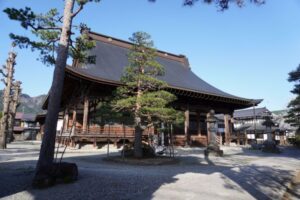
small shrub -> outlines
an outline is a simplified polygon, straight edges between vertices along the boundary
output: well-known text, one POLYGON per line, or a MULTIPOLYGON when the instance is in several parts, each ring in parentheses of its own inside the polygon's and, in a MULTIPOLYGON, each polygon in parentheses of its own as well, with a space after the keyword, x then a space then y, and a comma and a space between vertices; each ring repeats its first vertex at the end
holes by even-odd
POLYGON ((289 138, 288 141, 293 145, 300 148, 300 134, 298 134, 294 137, 296 138, 289 138))
MULTIPOLYGON (((154 149, 149 145, 145 143, 144 142, 142 146, 143 154, 143 158, 152 158, 156 156, 154 149)), ((121 153, 122 155, 124 150, 124 156, 127 157, 133 157, 134 155, 134 147, 131 145, 125 145, 123 151, 122 149, 121 153)))

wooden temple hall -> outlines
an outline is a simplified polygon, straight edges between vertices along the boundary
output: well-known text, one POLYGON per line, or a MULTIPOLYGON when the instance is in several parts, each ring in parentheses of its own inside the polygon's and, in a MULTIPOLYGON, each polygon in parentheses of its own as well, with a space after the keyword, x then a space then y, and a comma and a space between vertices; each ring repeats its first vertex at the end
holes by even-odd
MULTIPOLYGON (((105 142, 109 139, 113 143, 117 143, 123 141, 132 142, 134 139, 134 127, 127 125, 115 123, 105 119, 105 114, 100 117, 97 115, 100 102, 106 101, 107 97, 111 95, 113 90, 120 85, 120 78, 124 69, 128 64, 128 58, 127 56, 132 44, 126 41, 92 32, 88 32, 89 36, 96 41, 96 47, 91 51, 91 55, 96 55, 96 64, 80 65, 73 61, 73 66, 67 66, 66 71, 61 108, 62 117, 63 121, 62 126, 62 134, 56 134, 61 139, 65 138, 73 145, 80 143, 91 143, 95 145, 105 142)), ((157 61, 165 67, 165 76, 160 78, 168 83, 168 90, 177 96, 175 104, 176 109, 184 110, 185 122, 173 128, 173 140, 176 145, 191 145, 206 146, 208 142, 206 119, 207 114, 210 110, 214 110, 216 114, 224 114, 225 132, 225 141, 229 144, 232 127, 231 118, 233 114, 234 110, 246 108, 259 104, 261 100, 248 99, 235 96, 222 91, 214 87, 203 80, 193 73, 186 57, 182 55, 176 55, 162 51, 158 51, 157 61)), ((157 132, 152 129, 150 133, 145 130, 145 136, 149 134, 154 134, 157 132)), ((46 108, 47 104, 47 99, 43 107, 46 108)))

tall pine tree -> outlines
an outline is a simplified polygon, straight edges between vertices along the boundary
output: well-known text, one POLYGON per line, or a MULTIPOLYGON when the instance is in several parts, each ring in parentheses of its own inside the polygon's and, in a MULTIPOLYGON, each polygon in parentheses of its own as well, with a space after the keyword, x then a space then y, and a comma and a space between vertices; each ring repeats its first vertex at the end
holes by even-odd
POLYGON ((290 82, 294 82, 295 84, 293 90, 290 92, 296 95, 296 98, 290 101, 289 105, 288 106, 289 110, 287 115, 285 116, 286 120, 285 121, 295 127, 297 127, 298 131, 296 132, 299 132, 300 128, 300 65, 299 65, 296 70, 293 71, 289 73, 289 76, 288 81, 290 82))
POLYGON ((164 68, 156 60, 156 51, 153 47, 153 42, 152 42, 149 34, 142 32, 135 32, 130 39, 133 44, 132 48, 128 56, 129 65, 126 68, 121 80, 124 86, 117 88, 115 101, 113 103, 113 107, 115 111, 129 112, 133 118, 135 129, 134 154, 135 157, 139 158, 143 157, 142 148, 142 133, 144 128, 164 121, 168 121, 172 118, 177 118, 177 111, 169 106, 172 101, 176 100, 176 97, 172 94, 164 90, 167 86, 166 82, 162 81, 156 78, 164 75, 164 68))
MULTIPOLYGON (((33 35, 37 37, 33 39, 25 36, 16 35, 12 33, 10 36, 20 48, 31 48, 31 50, 39 50, 41 60, 46 64, 51 64, 55 65, 52 84, 49 94, 49 98, 45 126, 45 134, 42 143, 39 158, 36 169, 36 174, 34 180, 34 185, 43 185, 47 186, 53 181, 53 165, 55 144, 56 128, 58 116, 60 109, 61 98, 65 73, 65 69, 68 56, 70 56, 84 63, 90 63, 94 61, 93 57, 87 55, 85 51, 94 47, 93 41, 89 41, 85 34, 75 40, 71 39, 75 32, 73 26, 73 20, 83 9, 87 2, 97 2, 100 0, 64 0, 65 5, 63 14, 61 15, 57 9, 50 9, 50 11, 44 14, 35 14, 28 6, 24 9, 7 8, 4 11, 10 19, 18 21, 24 29, 30 30, 33 35), (76 4, 77 6, 77 11, 73 11, 76 4)), ((86 25, 80 24, 81 29, 86 29, 86 25)))

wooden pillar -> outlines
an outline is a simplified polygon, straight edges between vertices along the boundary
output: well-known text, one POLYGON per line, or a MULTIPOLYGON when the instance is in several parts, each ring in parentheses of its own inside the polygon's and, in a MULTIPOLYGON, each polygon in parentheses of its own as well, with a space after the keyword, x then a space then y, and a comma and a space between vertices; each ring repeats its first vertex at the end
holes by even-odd
POLYGON ((231 116, 229 114, 225 114, 224 116, 225 132, 225 141, 226 145, 230 145, 231 139, 232 127, 231 120, 231 116))
POLYGON ((77 118, 77 113, 76 109, 73 110, 72 119, 72 126, 76 126, 77 118))
POLYGON ((93 145, 94 149, 95 148, 97 147, 97 143, 96 138, 94 138, 93 145))
POLYGON ((208 146, 211 140, 211 132, 209 128, 210 128, 210 125, 208 121, 209 115, 209 113, 207 113, 206 118, 207 124, 206 122, 207 132, 207 144, 208 146))
POLYGON ((88 96, 85 96, 84 100, 84 104, 83 117, 83 121, 82 132, 85 133, 89 130, 87 130, 88 126, 88 122, 89 106, 89 101, 88 96))
POLYGON ((69 111, 66 107, 65 113, 63 125, 64 125, 63 129, 63 133, 64 132, 68 130, 69 114, 69 111))
POLYGON ((196 115, 197 131, 198 136, 202 135, 201 134, 200 118, 200 112, 197 112, 196 115))
POLYGON ((72 131, 71 135, 75 135, 77 120, 77 112, 76 108, 77 110, 76 106, 73 111, 72 118, 72 126, 71 131, 72 131))
POLYGON ((188 105, 184 113, 185 119, 184 126, 185 140, 185 144, 187 147, 190 143, 189 127, 189 107, 188 105))

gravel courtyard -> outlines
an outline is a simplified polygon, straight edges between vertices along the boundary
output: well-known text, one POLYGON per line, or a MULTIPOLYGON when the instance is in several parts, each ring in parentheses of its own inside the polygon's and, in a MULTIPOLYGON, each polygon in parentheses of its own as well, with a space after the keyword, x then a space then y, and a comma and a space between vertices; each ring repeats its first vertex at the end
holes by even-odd
MULTIPOLYGON (((176 156, 179 160, 178 164, 153 166, 145 165, 132 165, 108 162, 103 160, 106 156, 106 149, 95 150, 91 149, 67 149, 64 160, 77 163, 79 170, 79 180, 71 184, 60 184, 47 189, 37 190, 31 188, 31 181, 34 174, 34 169, 39 151, 40 143, 35 141, 17 142, 8 145, 8 149, 0 151, 0 198, 7 199, 73 199, 173 199, 213 199, 300 199, 299 185, 291 184, 300 170, 300 150, 289 147, 282 148, 283 153, 277 155, 261 153, 261 152, 238 147, 222 147, 225 154, 223 158, 215 157, 204 158, 202 148, 176 149, 176 156)), ((111 148, 111 155, 116 155, 119 150, 111 148)))

